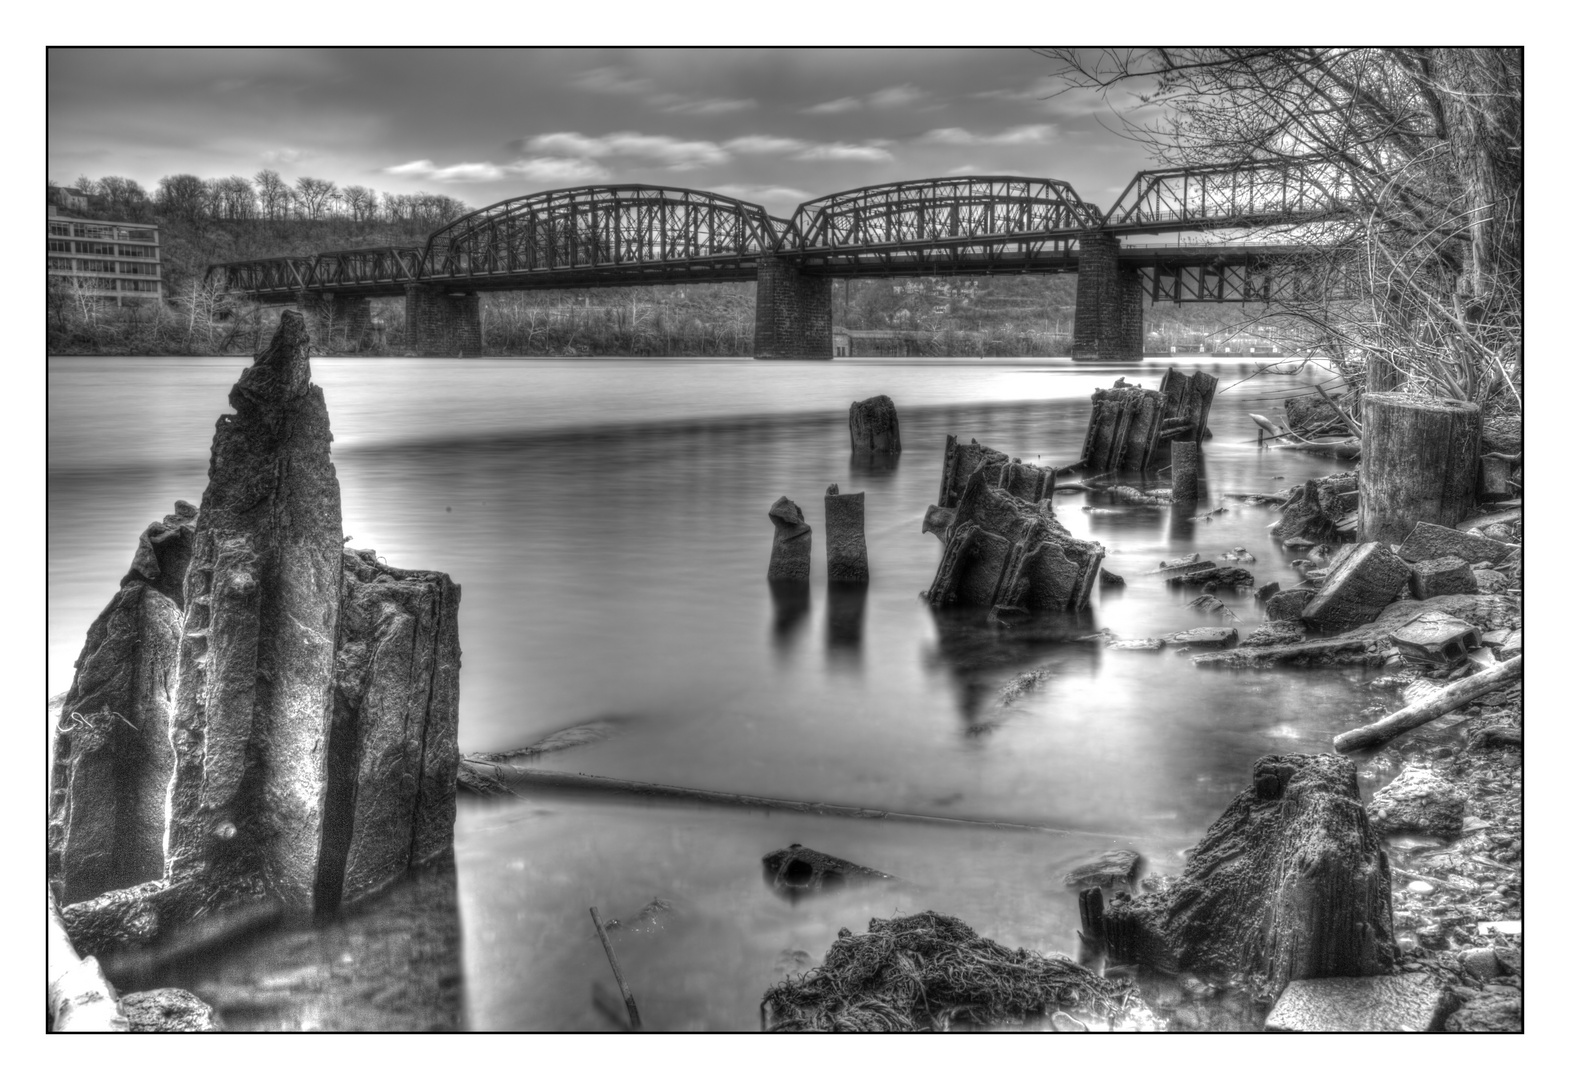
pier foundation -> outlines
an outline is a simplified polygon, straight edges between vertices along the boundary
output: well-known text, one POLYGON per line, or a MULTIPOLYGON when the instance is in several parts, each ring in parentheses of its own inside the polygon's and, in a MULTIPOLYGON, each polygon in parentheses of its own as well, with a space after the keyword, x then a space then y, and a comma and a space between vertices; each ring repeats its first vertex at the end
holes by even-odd
POLYGON ((831 278, 804 275, 791 265, 772 255, 759 256, 755 313, 754 355, 756 359, 797 359, 828 360, 833 358, 831 278))
POLYGON ((434 285, 412 284, 406 286, 405 331, 406 351, 425 357, 474 357, 482 354, 482 333, 479 295, 475 292, 447 292, 434 285))

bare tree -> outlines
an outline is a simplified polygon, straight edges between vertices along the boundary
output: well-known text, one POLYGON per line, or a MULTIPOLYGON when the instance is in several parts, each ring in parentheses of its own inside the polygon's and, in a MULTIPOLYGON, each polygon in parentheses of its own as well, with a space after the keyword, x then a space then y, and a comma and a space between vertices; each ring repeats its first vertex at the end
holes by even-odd
POLYGON ((349 185, 344 188, 342 194, 344 203, 352 219, 357 222, 374 220, 376 207, 376 195, 372 189, 358 185, 349 185))
POLYGON ((309 177, 299 177, 296 182, 294 192, 306 214, 312 220, 318 219, 326 215, 332 204, 339 196, 337 185, 332 181, 309 177))
POLYGON ((287 215, 291 193, 288 185, 275 170, 263 168, 253 177, 262 216, 268 220, 276 220, 287 215))
POLYGON ((1188 167, 1242 162, 1327 163, 1348 217, 1296 230, 1292 239, 1313 245, 1324 261, 1355 264, 1366 298, 1356 304, 1294 304, 1277 310, 1306 325, 1330 355, 1365 361, 1372 385, 1383 389, 1403 376, 1422 388, 1481 401, 1505 393, 1519 401, 1522 281, 1522 51, 1508 48, 1204 48, 1041 51, 1057 65, 1066 89, 1133 91, 1136 104, 1122 115, 1125 130, 1165 165, 1188 167))
POLYGON ((97 195, 101 201, 104 212, 113 218, 128 221, 145 221, 149 207, 148 195, 139 183, 132 179, 116 176, 106 176, 97 182, 97 195))
POLYGON ((203 215, 209 196, 208 186, 202 179, 191 174, 177 174, 161 178, 155 198, 158 208, 165 214, 196 221, 203 215))

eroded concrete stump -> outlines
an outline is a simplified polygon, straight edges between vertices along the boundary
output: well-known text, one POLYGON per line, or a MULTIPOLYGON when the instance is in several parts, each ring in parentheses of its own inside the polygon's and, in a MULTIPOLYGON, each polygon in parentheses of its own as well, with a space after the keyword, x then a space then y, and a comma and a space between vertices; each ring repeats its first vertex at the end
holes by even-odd
POLYGON ((887 395, 879 395, 864 401, 853 402, 850 407, 849 421, 852 451, 886 453, 901 453, 901 448, 898 418, 893 401, 887 395))
POLYGON ((1370 542, 1342 548, 1328 568, 1329 574, 1315 596, 1302 610, 1301 619, 1312 628, 1333 633, 1348 630, 1371 621, 1387 606, 1398 598, 1407 582, 1408 568, 1386 543, 1370 542))
POLYGON ((783 495, 771 506, 768 515, 775 528, 767 581, 809 580, 810 575, 811 530, 798 506, 783 495))
POLYGON ((988 607, 992 615, 1081 610, 1088 602, 1104 552, 1100 544, 1075 539, 1057 520, 1048 501, 1029 503, 989 484, 985 467, 972 472, 945 538, 945 550, 926 599, 935 607, 958 605, 988 607))
POLYGON ((165 799, 174 764, 169 735, 181 626, 182 586, 194 532, 195 508, 179 501, 174 514, 147 526, 119 592, 89 628, 73 683, 64 700, 52 766, 47 839, 48 877, 62 904, 76 903, 104 892, 158 879, 164 874, 165 799))
POLYGON ((950 435, 946 437, 943 469, 937 508, 948 509, 955 507, 972 475, 979 469, 983 472, 989 485, 1006 491, 1018 498, 1032 503, 1051 499, 1055 485, 1055 471, 1049 467, 1026 464, 999 451, 980 444, 973 438, 968 444, 960 442, 956 436, 950 435))
POLYGON ((1300 539, 1310 545, 1325 543, 1333 544, 1355 536, 1359 498, 1356 474, 1349 472, 1311 480, 1295 487, 1287 502, 1281 506, 1281 517, 1271 527, 1271 534, 1284 542, 1300 539))
POLYGON ((1428 522, 1418 522, 1400 543, 1399 554, 1406 562, 1415 563, 1447 556, 1459 557, 1469 564, 1480 562, 1502 563, 1521 551, 1518 546, 1456 530, 1428 522))
POLYGON ((1174 441, 1171 445, 1171 458, 1173 485, 1172 490, 1172 503, 1179 505, 1191 505, 1197 502, 1199 497, 1199 468, 1200 464, 1199 445, 1198 441, 1174 441))
POLYGON ((1326 755, 1271 755, 1256 761, 1251 785, 1236 797, 1195 848, 1181 877, 1166 888, 1113 902, 1102 911, 1099 896, 1081 906, 1085 937, 1104 941, 1110 960, 1223 977, 1258 975, 1273 994, 1294 980, 1389 974, 1395 955, 1391 913, 1390 870, 1362 806, 1354 763, 1345 757, 1326 755))
POLYGON ((837 483, 828 487, 825 498, 825 521, 828 569, 828 580, 832 583, 866 583, 869 579, 869 574, 864 523, 864 493, 840 494, 837 483))

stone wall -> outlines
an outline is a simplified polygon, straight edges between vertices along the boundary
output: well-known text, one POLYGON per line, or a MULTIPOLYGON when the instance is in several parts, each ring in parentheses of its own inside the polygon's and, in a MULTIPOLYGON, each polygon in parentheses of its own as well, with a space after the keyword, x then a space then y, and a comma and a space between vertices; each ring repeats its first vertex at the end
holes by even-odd
POLYGON ((368 345, 371 315, 369 298, 324 292, 316 293, 302 291, 296 294, 296 304, 306 319, 307 332, 319 353, 331 353, 339 351, 354 353, 363 351, 368 345))
POLYGON ((794 267, 772 255, 759 256, 755 317, 754 354, 756 359, 833 359, 831 279, 800 274, 794 267))
POLYGON ((420 356, 441 357, 480 356, 483 348, 480 312, 480 299, 478 293, 446 293, 438 286, 422 285, 406 285, 405 339, 408 351, 420 356))

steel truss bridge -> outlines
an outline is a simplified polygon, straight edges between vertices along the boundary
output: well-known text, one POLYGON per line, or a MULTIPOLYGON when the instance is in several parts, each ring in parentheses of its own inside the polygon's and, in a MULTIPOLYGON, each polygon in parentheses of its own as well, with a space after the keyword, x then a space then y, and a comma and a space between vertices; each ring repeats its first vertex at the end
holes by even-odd
POLYGON ((1304 232, 1329 227, 1348 214, 1350 187, 1329 162, 1305 161, 1140 172, 1106 213, 1083 199, 1065 182, 1045 178, 955 177, 884 184, 842 192, 801 204, 788 221, 772 216, 759 205, 704 191, 633 184, 562 189, 509 199, 466 215, 433 232, 424 243, 232 262, 208 267, 228 289, 263 301, 288 302, 312 294, 346 297, 402 294, 409 286, 428 285, 449 293, 692 281, 756 280, 761 261, 780 260, 806 276, 840 277, 1077 271, 1084 234, 1129 235, 1224 229, 1267 233, 1298 230, 1271 241, 1139 246, 1123 243, 1117 264, 1140 270, 1143 290, 1153 301, 1238 302, 1349 295, 1355 283, 1344 269, 1314 265, 1304 232))

